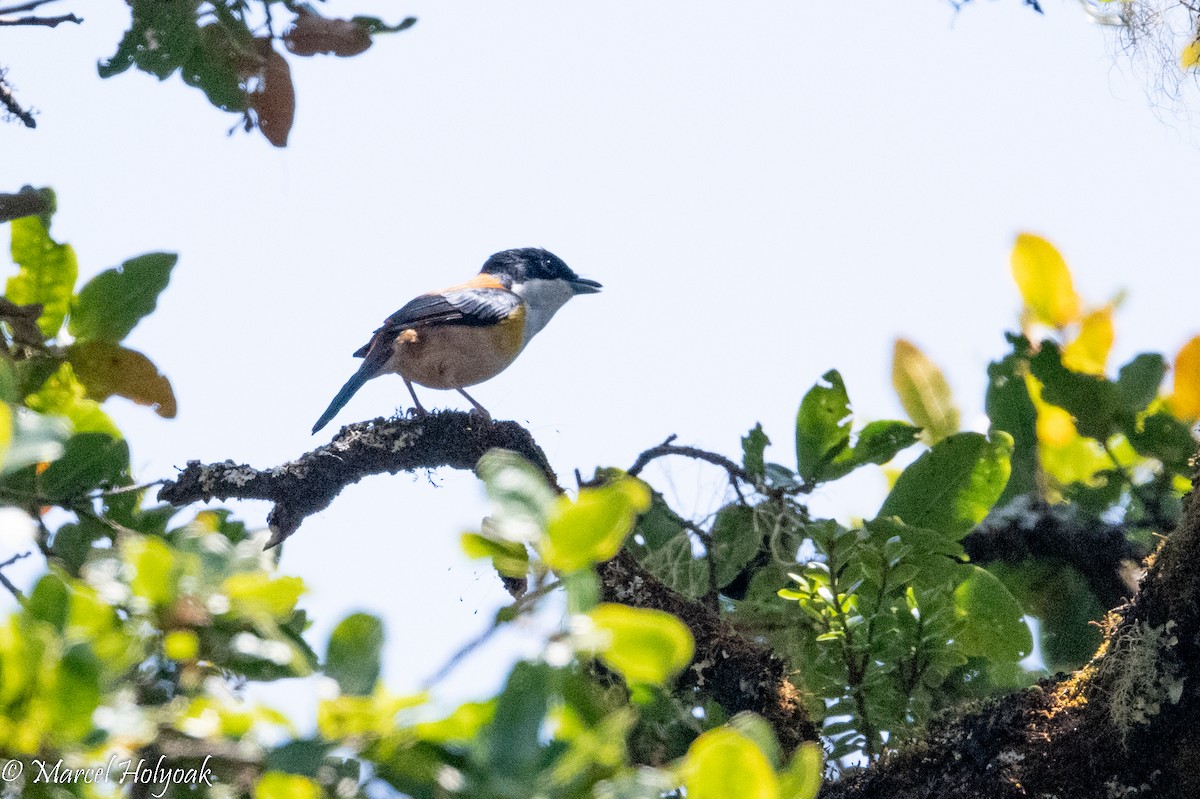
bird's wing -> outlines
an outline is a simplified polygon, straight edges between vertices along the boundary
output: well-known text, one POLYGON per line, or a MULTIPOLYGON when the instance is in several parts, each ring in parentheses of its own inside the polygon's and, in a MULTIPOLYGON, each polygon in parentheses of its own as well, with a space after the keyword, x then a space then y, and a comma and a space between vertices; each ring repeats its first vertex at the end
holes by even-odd
POLYGON ((469 326, 487 326, 498 323, 513 313, 522 302, 518 295, 504 288, 476 288, 472 287, 449 290, 444 292, 419 296, 386 319, 383 325, 375 331, 370 342, 354 353, 355 357, 365 357, 377 341, 384 340, 390 345, 391 340, 405 329, 434 325, 453 324, 469 326))

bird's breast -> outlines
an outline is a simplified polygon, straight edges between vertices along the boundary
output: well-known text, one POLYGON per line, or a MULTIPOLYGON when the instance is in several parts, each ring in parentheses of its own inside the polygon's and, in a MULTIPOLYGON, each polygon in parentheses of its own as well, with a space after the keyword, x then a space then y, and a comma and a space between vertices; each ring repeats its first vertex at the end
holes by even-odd
POLYGON ((424 326, 407 329, 396 337, 388 367, 414 383, 434 389, 457 389, 481 383, 497 375, 511 364, 522 350, 524 341, 525 311, 523 303, 516 311, 497 324, 486 326, 470 326, 450 324, 424 326))

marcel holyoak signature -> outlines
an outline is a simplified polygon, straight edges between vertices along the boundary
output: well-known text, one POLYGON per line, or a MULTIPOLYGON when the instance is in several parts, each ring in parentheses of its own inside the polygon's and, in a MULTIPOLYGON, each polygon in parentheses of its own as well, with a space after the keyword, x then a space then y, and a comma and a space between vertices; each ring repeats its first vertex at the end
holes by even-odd
POLYGON ((125 758, 114 754, 105 763, 86 767, 71 767, 62 759, 51 761, 32 758, 25 760, 8 759, 0 768, 0 780, 8 784, 23 779, 34 784, 140 784, 159 787, 158 792, 151 788, 150 795, 161 799, 171 785, 213 785, 213 773, 208 764, 212 756, 206 756, 200 765, 187 767, 169 765, 164 755, 155 760, 125 758))

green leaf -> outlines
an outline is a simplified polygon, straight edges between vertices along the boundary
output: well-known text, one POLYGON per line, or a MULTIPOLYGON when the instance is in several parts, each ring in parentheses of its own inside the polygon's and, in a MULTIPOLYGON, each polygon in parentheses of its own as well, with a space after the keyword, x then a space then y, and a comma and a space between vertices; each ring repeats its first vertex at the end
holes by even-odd
POLYGON ((1030 394, 1025 378, 1030 350, 1029 341, 1023 336, 1008 334, 1008 339, 1014 350, 1001 360, 990 363, 987 370, 989 380, 986 394, 985 407, 993 431, 1004 431, 1013 437, 1014 445, 1011 461, 1011 476, 997 504, 1006 504, 1013 496, 1033 494, 1037 491, 1038 451, 1037 428, 1037 411, 1030 394))
MULTIPOLYGON (((1079 434, 1104 442, 1115 432, 1116 419, 1124 399, 1115 384, 1101 377, 1071 371, 1062 364, 1060 350, 1054 342, 1042 342, 1040 350, 1029 361, 1031 372, 1043 385, 1042 397, 1046 402, 1064 409, 1074 417, 1079 434)), ((1134 382, 1131 377, 1131 392, 1134 382)))
POLYGON ((631 684, 663 685, 690 662, 694 651, 694 641, 688 628, 676 616, 660 611, 633 607, 612 603, 605 603, 596 607, 589 615, 596 627, 608 635, 608 644, 599 655, 604 664, 621 675, 631 684))
POLYGON ((130 590, 134 595, 145 599, 153 606, 165 606, 174 600, 177 574, 175 554, 168 544, 160 538, 147 536, 129 536, 122 540, 122 548, 125 561, 132 567, 134 574, 130 582, 130 590))
POLYGON ((742 439, 743 467, 750 475, 756 478, 762 478, 764 474, 764 454, 766 446, 770 445, 770 440, 763 431, 761 423, 757 423, 742 439))
POLYGON ((803 398, 797 415, 796 428, 796 445, 798 473, 804 480, 811 482, 825 479, 824 467, 850 445, 850 412, 848 395, 839 372, 831 369, 823 375, 822 382, 817 383, 803 398))
POLYGON ((1032 651, 1032 638, 1028 627, 1024 621, 1022 606, 997 577, 987 570, 972 564, 961 567, 970 570, 969 576, 958 585, 954 592, 955 614, 962 624, 956 635, 956 641, 963 654, 969 656, 980 656, 997 661, 1013 661, 1021 659, 1032 651))
POLYGON ((897 421, 874 421, 866 425, 858 435, 857 440, 852 448, 842 450, 822 471, 825 480, 836 479, 867 463, 883 464, 889 461, 899 452, 917 442, 920 429, 906 423, 897 421))
POLYGON ((1158 459, 1166 468, 1175 473, 1190 476, 1189 461, 1196 451, 1198 445, 1192 435, 1190 427, 1165 411, 1160 410, 1143 418, 1139 423, 1130 422, 1123 425, 1123 432, 1130 443, 1139 454, 1158 459))
POLYGON ((1003 490, 1009 476, 1013 438, 999 430, 989 439, 977 433, 958 433, 940 441, 903 471, 880 510, 879 517, 897 516, 909 526, 934 529, 957 540, 961 538, 984 518, 1003 490))
POLYGON ((60 458, 64 452, 63 442, 70 436, 70 424, 64 419, 31 412, 19 412, 12 416, 12 430, 8 450, 3 459, 0 475, 8 474, 35 463, 50 462, 60 458))
POLYGON ((1167 370, 1167 365, 1164 357, 1156 353, 1142 353, 1120 368, 1116 385, 1124 410, 1130 414, 1137 414, 1144 410, 1157 398, 1159 389, 1167 370))
POLYGON ((812 742, 805 742, 796 751, 786 769, 780 774, 779 793, 780 799, 815 799, 821 786, 823 769, 823 752, 819 744, 812 742))
POLYGON ((73 248, 69 245, 57 243, 49 236, 48 227, 39 217, 29 216, 11 221, 11 252, 13 261, 20 266, 18 274, 8 279, 5 293, 8 300, 18 305, 41 304, 43 309, 37 324, 45 337, 52 338, 57 334, 70 307, 72 293, 78 273, 78 264, 73 248))
POLYGON ((517 453, 501 449, 493 449, 483 455, 476 465, 476 474, 483 483, 495 508, 491 518, 500 537, 510 541, 531 542, 540 537, 558 498, 548 485, 545 476, 527 460, 517 453))
POLYGON ((367 16, 354 16, 351 21, 355 23, 364 26, 371 34, 382 33, 391 33, 400 32, 409 28, 416 24, 418 18, 412 17, 406 17, 398 23, 394 25, 389 25, 378 18, 367 16))
POLYGON ((777 799, 779 792, 778 780, 766 756, 754 742, 742 734, 729 728, 721 727, 704 732, 692 743, 682 768, 687 799, 777 799))
POLYGON ((464 533, 461 538, 461 545, 464 552, 469 558, 489 558, 498 572, 509 577, 525 577, 529 571, 528 551, 523 543, 499 540, 480 534, 464 533))
POLYGON ((366 696, 372 693, 378 681, 381 667, 380 658, 384 641, 383 623, 376 617, 365 613, 355 613, 342 620, 332 633, 327 646, 325 661, 325 674, 337 681, 343 695, 366 696))
POLYGON ((303 739, 289 742, 268 752, 263 763, 264 770, 313 777, 317 777, 324 760, 331 750, 335 748, 336 743, 317 739, 303 739))
POLYGON ((728 727, 740 733, 754 742, 767 757, 773 768, 779 769, 782 759, 782 750, 775 735, 773 728, 758 714, 748 711, 743 711, 733 716, 727 723, 728 727))
POLYGON ((911 420, 926 431, 930 442, 934 443, 958 431, 959 427, 959 411, 955 406, 950 388, 942 372, 915 344, 903 339, 897 339, 894 348, 892 381, 901 403, 911 420))
POLYGON ((87 399, 84 386, 76 377, 70 363, 62 363, 57 370, 46 380, 36 392, 28 395, 25 399, 26 406, 42 414, 64 417, 70 421, 75 433, 91 433, 104 434, 114 439, 122 438, 120 431, 95 400, 87 399))
POLYGON ((68 588, 60 577, 52 573, 47 573, 37 583, 25 607, 25 611, 29 616, 49 623, 59 632, 63 632, 68 616, 70 598, 68 588))
POLYGON ((653 492, 651 506, 637 521, 634 534, 627 539, 626 547, 643 567, 674 590, 692 599, 705 595, 709 589, 709 565, 706 559, 696 558, 691 537, 680 519, 657 492, 653 492))
POLYGON ((527 777, 536 771, 541 752, 539 733, 549 705, 549 696, 553 672, 547 665, 520 662, 515 665, 497 702, 493 722, 489 730, 488 760, 495 772, 519 778, 527 777))
POLYGON ((127 398, 140 405, 150 406, 162 418, 174 418, 176 411, 176 401, 170 382, 145 355, 108 341, 95 340, 77 343, 67 348, 67 356, 78 378, 83 384, 89 396, 100 403, 115 394, 127 398))
POLYGON ((585 613, 597 606, 601 597, 601 586, 595 571, 590 569, 582 569, 563 575, 562 580, 563 586, 567 593, 568 605, 567 611, 572 614, 585 613))
POLYGON ((237 31, 242 36, 235 37, 229 26, 214 22, 200 27, 197 43, 181 64, 181 76, 186 84, 202 90, 211 104, 224 111, 235 112, 244 110, 247 105, 247 97, 242 85, 242 78, 237 69, 238 62, 246 57, 242 54, 253 51, 253 41, 248 31, 242 29, 237 31))
POLYGON ((718 511, 712 527, 712 548, 709 554, 710 567, 715 564, 717 589, 723 588, 736 578, 740 573, 757 555, 763 542, 763 536, 756 526, 754 509, 740 504, 730 504, 718 511))
POLYGON ((57 740, 64 742, 77 741, 93 729, 92 716, 100 704, 101 696, 100 681, 101 663, 87 644, 77 644, 66 651, 52 671, 52 689, 48 695, 51 725, 57 740))
POLYGON ((68 328, 72 336, 81 341, 107 341, 115 344, 124 339, 140 320, 155 309, 158 296, 167 286, 171 271, 177 261, 177 254, 151 253, 128 260, 118 267, 102 272, 84 285, 73 304, 68 328))
POLYGON ((66 442, 63 455, 49 466, 40 478, 41 494, 49 500, 62 501, 78 497, 103 486, 131 484, 129 473, 129 450, 126 442, 114 439, 102 433, 84 433, 73 436, 66 442))
POLYGON ((541 550, 542 557, 551 568, 566 573, 611 559, 618 552, 640 513, 644 512, 650 505, 650 491, 644 483, 632 478, 622 478, 598 488, 583 488, 574 502, 560 497, 557 509, 549 520, 541 550))
POLYGON ((163 81, 188 59, 199 42, 199 30, 197 24, 197 4, 193 2, 160 2, 156 0, 131 0, 131 26, 120 42, 116 53, 110 60, 99 62, 98 71, 101 78, 109 78, 135 65, 163 81))

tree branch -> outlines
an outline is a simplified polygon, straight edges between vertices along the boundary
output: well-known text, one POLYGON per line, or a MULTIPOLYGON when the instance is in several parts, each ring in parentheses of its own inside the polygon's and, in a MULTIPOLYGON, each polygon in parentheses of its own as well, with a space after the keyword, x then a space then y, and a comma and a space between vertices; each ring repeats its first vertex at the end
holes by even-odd
MULTIPOLYGON (((0 224, 27 216, 42 215, 53 212, 55 204, 53 192, 48 189, 35 189, 28 185, 23 187, 15 194, 0 193, 0 224)), ((6 301, 0 308, 7 314, 12 314, 21 309, 31 309, 35 307, 40 316, 41 306, 18 306, 6 301)), ((0 100, 5 95, 5 85, 0 78, 0 100)))
POLYGON ((14 555, 2 563, 0 563, 0 584, 6 589, 16 598, 18 602, 24 602, 25 598, 23 594, 11 581, 7 576, 3 574, 3 569, 21 560, 30 556, 31 552, 28 551, 14 555))
POLYGON ((8 7, 0 8, 0 15, 4 15, 33 10, 43 5, 53 2, 57 2, 57 0, 31 0, 30 2, 8 7))
MULTIPOLYGON (((4 79, 3 72, 0 72, 0 103, 8 113, 13 115, 29 128, 36 128, 36 121, 31 112, 23 108, 18 102, 13 94, 10 86, 4 79)), ((0 216, 0 222, 9 221, 0 216)))
POLYGON ((230 461, 206 465, 192 460, 174 481, 168 481, 158 494, 159 499, 179 506, 214 499, 254 499, 271 501, 276 505, 267 517, 272 536, 266 547, 275 547, 297 530, 305 518, 328 507, 345 487, 372 475, 444 467, 473 470, 480 457, 492 448, 505 448, 520 453, 544 472, 553 486, 558 482, 543 453, 526 430, 514 422, 483 421, 477 416, 455 411, 442 411, 411 419, 386 420, 381 418, 345 426, 331 442, 281 466, 260 470, 230 461))
POLYGON ((972 562, 982 565, 998 561, 1016 565, 1030 557, 1061 560, 1078 570, 1106 609, 1116 608, 1136 593, 1136 579, 1127 565, 1140 563, 1146 553, 1129 540, 1123 526, 1080 519, 1069 504, 1053 505, 1029 502, 1026 497, 1018 497, 1004 507, 995 510, 974 530, 963 539, 962 543, 972 562))
POLYGON ((31 16, 16 18, 6 18, 0 17, 0 26, 40 26, 53 28, 63 23, 69 22, 79 24, 83 22, 84 19, 77 17, 74 13, 52 17, 45 17, 31 16))

